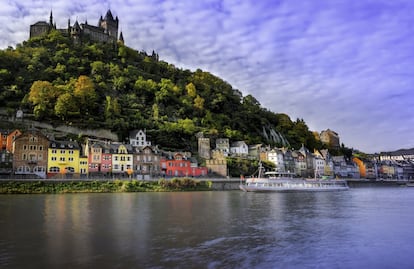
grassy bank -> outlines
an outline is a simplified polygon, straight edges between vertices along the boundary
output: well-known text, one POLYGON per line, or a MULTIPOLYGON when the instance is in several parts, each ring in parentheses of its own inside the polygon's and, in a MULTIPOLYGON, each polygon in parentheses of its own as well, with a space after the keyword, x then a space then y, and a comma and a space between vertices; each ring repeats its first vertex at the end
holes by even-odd
POLYGON ((17 181, 13 180, 7 181, 0 181, 0 194, 46 194, 69 193, 107 193, 130 192, 158 192, 181 191, 200 191, 211 190, 211 182, 205 181, 198 181, 188 178, 175 178, 171 180, 160 179, 159 181, 120 180, 106 181, 46 181, 17 181))

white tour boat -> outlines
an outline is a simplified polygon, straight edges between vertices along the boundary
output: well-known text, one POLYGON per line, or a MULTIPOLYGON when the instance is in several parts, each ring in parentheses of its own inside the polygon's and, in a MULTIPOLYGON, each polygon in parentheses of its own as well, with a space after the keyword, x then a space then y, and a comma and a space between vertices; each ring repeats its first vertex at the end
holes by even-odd
POLYGON ((242 190, 246 192, 310 192, 333 191, 339 191, 348 190, 349 188, 345 180, 331 179, 314 179, 294 178, 292 173, 284 172, 279 172, 275 171, 269 172, 264 173, 264 177, 261 176, 261 172, 262 168, 260 166, 259 171, 259 176, 257 177, 247 178, 245 182, 240 184, 239 187, 242 190))

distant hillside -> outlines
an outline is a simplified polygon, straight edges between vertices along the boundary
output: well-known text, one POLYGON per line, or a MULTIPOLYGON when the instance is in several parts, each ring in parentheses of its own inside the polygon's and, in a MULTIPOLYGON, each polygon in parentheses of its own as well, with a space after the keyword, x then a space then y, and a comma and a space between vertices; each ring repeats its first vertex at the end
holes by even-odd
POLYGON ((55 126, 64 124, 84 128, 105 128, 117 133, 121 139, 127 137, 129 130, 140 128, 146 129, 151 140, 164 147, 196 151, 196 133, 203 132, 205 136, 213 138, 224 137, 233 140, 245 140, 248 144, 261 143, 276 146, 288 145, 298 149, 302 144, 311 149, 322 148, 302 118, 292 121, 288 115, 275 113, 263 108, 252 95, 243 96, 241 92, 223 80, 207 72, 200 70, 194 72, 177 68, 173 65, 159 60, 159 56, 154 52, 150 56, 145 52, 139 52, 121 44, 114 45, 85 42, 81 45, 77 45, 57 31, 52 31, 48 36, 36 37, 24 42, 15 48, 10 48, 0 51, 0 107, 6 107, 11 113, 19 108, 34 115, 34 119, 53 124, 55 126))

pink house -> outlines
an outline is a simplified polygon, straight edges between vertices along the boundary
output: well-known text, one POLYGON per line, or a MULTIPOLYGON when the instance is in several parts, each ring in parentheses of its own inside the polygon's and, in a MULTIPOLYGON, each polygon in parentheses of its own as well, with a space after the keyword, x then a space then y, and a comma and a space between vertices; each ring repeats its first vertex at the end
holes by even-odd
POLYGON ((106 142, 93 140, 88 140, 86 148, 88 159, 88 168, 89 174, 106 174, 112 172, 112 155, 110 151, 110 146, 106 142))

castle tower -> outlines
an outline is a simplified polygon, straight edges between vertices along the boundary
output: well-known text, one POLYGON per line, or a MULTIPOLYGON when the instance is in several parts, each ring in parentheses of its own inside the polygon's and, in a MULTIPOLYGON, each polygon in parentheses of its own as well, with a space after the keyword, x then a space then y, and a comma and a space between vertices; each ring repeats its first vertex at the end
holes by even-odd
POLYGON ((79 44, 80 43, 81 33, 81 28, 77 20, 76 21, 73 27, 71 27, 71 35, 73 39, 75 44, 79 44))
POLYGON ((115 19, 114 19, 112 14, 110 10, 108 10, 104 18, 100 18, 98 27, 100 27, 104 28, 106 33, 112 38, 116 41, 117 39, 118 41, 118 30, 119 20, 117 16, 115 19))

